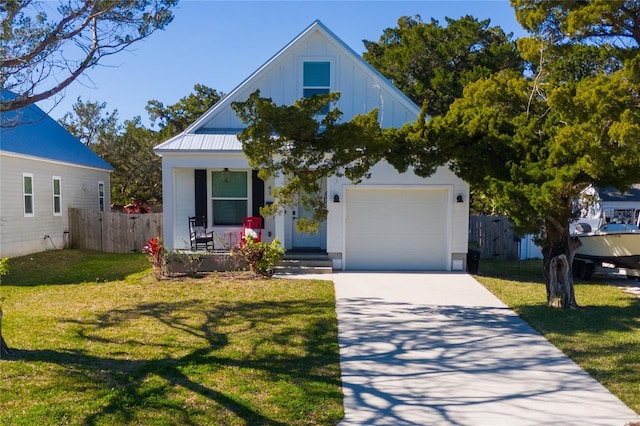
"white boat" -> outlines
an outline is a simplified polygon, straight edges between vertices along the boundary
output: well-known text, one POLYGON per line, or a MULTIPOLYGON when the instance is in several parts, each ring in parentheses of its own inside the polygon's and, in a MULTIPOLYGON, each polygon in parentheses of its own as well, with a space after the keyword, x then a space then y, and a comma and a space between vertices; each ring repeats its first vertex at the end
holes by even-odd
POLYGON ((578 268, 578 274, 581 278, 588 279, 596 267, 620 268, 627 270, 628 277, 640 276, 640 229, 638 225, 632 224, 606 223, 593 232, 587 223, 580 223, 576 226, 573 236, 578 238, 581 244, 576 251, 574 268, 578 268))
POLYGON ((576 235, 582 244, 576 251, 576 255, 582 258, 593 259, 613 264, 620 268, 631 269, 640 269, 640 230, 637 225, 609 224, 605 224, 595 231, 576 235))
POLYGON ((580 240, 581 246, 577 249, 573 266, 574 272, 582 278, 588 279, 595 270, 602 272, 611 272, 615 269, 627 271, 618 271, 632 278, 640 276, 640 184, 634 184, 624 194, 613 187, 603 188, 598 188, 592 185, 583 190, 575 206, 580 210, 580 218, 575 222, 571 224, 571 235, 580 240))

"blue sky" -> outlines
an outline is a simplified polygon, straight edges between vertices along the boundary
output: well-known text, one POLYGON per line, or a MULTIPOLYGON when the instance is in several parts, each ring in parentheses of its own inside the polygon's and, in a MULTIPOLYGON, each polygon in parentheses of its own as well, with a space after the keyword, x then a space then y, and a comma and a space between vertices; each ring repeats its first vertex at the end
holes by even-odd
MULTIPOLYGON (((121 121, 140 115, 146 125, 148 118, 145 108, 147 101, 154 99, 169 105, 192 92, 194 84, 200 83, 227 94, 313 22, 317 18, 360 55, 364 50, 363 39, 377 41, 387 27, 396 27, 398 17, 418 15, 427 23, 432 17, 444 25, 445 17, 458 18, 468 14, 480 19, 491 19, 491 25, 497 25, 519 37, 525 34, 516 20, 508 0, 374 1, 361 0, 343 1, 245 1, 181 0, 174 12, 174 21, 163 31, 155 33, 145 40, 132 45, 129 50, 113 56, 86 74, 66 89, 64 97, 49 114, 57 119, 66 113, 80 95, 84 101, 106 102, 109 111, 117 108, 121 121)), ((51 109, 52 101, 38 103, 45 110, 51 109)))

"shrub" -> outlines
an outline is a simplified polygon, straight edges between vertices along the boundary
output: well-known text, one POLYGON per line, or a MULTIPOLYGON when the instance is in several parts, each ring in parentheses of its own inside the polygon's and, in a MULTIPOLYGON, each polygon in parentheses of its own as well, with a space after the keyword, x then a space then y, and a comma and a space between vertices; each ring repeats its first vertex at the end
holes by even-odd
POLYGON ((271 277, 275 272, 275 267, 282 259, 284 255, 284 249, 280 247, 279 239, 275 238, 270 245, 265 242, 256 242, 254 239, 247 235, 243 244, 232 251, 233 255, 242 257, 248 264, 252 272, 267 277, 271 277))
POLYGON ((151 263, 155 274, 158 279, 166 276, 167 272, 168 256, 161 240, 157 237, 150 239, 144 247, 142 251, 147 255, 147 257, 151 263))

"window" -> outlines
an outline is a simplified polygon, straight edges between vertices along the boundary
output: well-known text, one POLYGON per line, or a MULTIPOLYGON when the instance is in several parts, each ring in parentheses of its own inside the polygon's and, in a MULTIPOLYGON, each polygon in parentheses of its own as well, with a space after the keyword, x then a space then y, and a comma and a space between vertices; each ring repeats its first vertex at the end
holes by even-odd
POLYGON ((24 217, 30 217, 34 216, 34 202, 33 179, 33 174, 27 173, 23 173, 23 193, 24 217))
POLYGON ((62 213, 61 187, 61 178, 57 176, 53 176, 53 214, 56 216, 60 216, 62 213))
POLYGON ((105 186, 104 182, 100 181, 98 183, 99 209, 99 210, 103 212, 105 211, 105 186))
POLYGON ((211 175, 212 199, 213 225, 242 225, 243 218, 247 216, 248 208, 248 184, 247 171, 237 172, 225 170, 223 171, 213 171, 211 175))
MULTIPOLYGON (((303 67, 303 97, 308 98, 320 94, 330 94, 330 62, 324 62, 304 62, 303 67)), ((328 113, 329 107, 328 104, 322 111, 323 114, 328 113)))

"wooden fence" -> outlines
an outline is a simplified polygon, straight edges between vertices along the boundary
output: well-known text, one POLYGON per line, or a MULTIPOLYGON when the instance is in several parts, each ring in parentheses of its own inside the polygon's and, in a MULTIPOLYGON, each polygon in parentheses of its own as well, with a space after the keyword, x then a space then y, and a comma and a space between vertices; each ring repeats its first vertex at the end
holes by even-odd
POLYGON ((519 239, 513 230, 513 225, 506 216, 470 216, 469 231, 469 249, 478 249, 481 253, 481 258, 493 258, 511 260, 517 260, 519 255, 519 239))
POLYGON ((70 208, 69 213, 70 248, 87 249, 113 253, 125 253, 141 251, 149 239, 155 237, 162 237, 163 231, 163 213, 139 214, 127 214, 119 212, 102 212, 91 210, 70 208))

